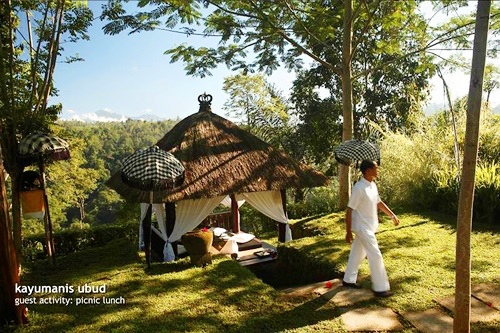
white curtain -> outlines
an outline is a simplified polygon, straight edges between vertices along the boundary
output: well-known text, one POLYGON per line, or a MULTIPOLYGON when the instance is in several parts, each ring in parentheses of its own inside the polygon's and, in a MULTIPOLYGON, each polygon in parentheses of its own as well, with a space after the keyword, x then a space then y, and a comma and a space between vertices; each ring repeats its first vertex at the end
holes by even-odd
POLYGON ((284 211, 282 202, 281 193, 280 191, 263 191, 261 192, 254 192, 238 194, 236 197, 238 201, 243 199, 247 202, 265 215, 278 222, 287 224, 286 225, 285 241, 289 241, 292 240, 292 235, 291 230, 288 223, 288 218, 284 211))
POLYGON ((194 199, 184 200, 177 202, 176 211, 176 216, 175 225, 172 233, 169 238, 170 243, 180 239, 182 235, 198 226, 219 203, 223 200, 224 196, 217 196, 219 197, 210 198, 194 199))
MULTIPOLYGON (((231 200, 230 196, 226 196, 220 203, 225 206, 229 208, 231 207, 231 200)), ((237 200, 238 206, 239 209, 245 202, 245 200, 237 200)))
MULTIPOLYGON (((171 261, 175 260, 175 255, 172 246, 168 241, 166 226, 166 222, 164 204, 153 204, 152 211, 155 216, 158 223, 159 230, 152 226, 152 231, 162 238, 165 242, 163 253, 164 261, 171 261)), ((141 249, 144 245, 144 238, 142 224, 146 216, 149 204, 147 203, 141 203, 141 222, 139 228, 139 248, 141 249)))
MULTIPOLYGON (((174 261, 175 257, 171 243, 180 239, 182 235, 198 226, 215 207, 223 200, 224 196, 220 196, 213 198, 205 198, 193 200, 185 200, 177 202, 176 207, 176 219, 172 233, 169 238, 167 235, 164 204, 153 204, 153 212, 156 216, 158 222, 159 230, 152 226, 153 231, 161 237, 165 242, 163 253, 165 262, 174 261)), ((142 222, 146 216, 149 203, 141 203, 141 222, 139 232, 139 248, 144 242, 142 227, 142 222)))

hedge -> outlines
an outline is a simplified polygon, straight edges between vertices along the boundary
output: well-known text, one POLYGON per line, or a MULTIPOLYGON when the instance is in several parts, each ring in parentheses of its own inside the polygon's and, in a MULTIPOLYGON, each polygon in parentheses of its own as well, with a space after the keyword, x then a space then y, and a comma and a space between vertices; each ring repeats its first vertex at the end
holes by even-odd
MULTIPOLYGON (((68 229, 53 233, 55 252, 57 256, 76 252, 91 247, 106 245, 109 241, 120 238, 126 238, 132 241, 137 241, 138 233, 138 227, 137 223, 127 223, 129 224, 100 226, 84 229, 68 229)), ((47 255, 45 248, 45 234, 36 234, 24 237, 23 242, 23 258, 26 260, 44 259, 47 255)))

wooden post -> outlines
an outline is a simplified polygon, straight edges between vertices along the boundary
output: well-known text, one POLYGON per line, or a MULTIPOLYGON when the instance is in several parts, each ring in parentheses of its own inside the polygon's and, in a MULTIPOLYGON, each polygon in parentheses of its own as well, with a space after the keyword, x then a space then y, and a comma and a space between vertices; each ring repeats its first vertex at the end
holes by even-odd
MULTIPOLYGON (((172 202, 169 202, 165 203, 165 222, 166 226, 167 236, 168 238, 172 234, 175 224, 176 216, 175 205, 176 204, 172 202)), ((171 243, 176 259, 178 255, 178 253, 177 242, 173 242, 175 243, 171 243)))
POLYGON ((40 157, 39 164, 40 177, 41 185, 43 192, 44 202, 45 208, 44 223, 45 227, 46 243, 47 252, 48 256, 53 259, 51 260, 55 266, 55 248, 53 240, 53 235, 52 226, 49 207, 48 197, 46 193, 45 176, 45 171, 43 159, 44 158, 40 157))
POLYGON ((152 212, 152 203, 148 204, 148 210, 146 214, 145 218, 142 222, 143 232, 145 247, 145 255, 146 257, 147 267, 150 268, 151 260, 151 234, 152 212))
MULTIPOLYGON (((285 242, 286 240, 286 225, 287 224, 279 222, 281 223, 278 223, 278 241, 281 242, 285 242)), ((286 190, 284 189, 283 188, 280 192, 282 200, 282 205, 285 215, 287 214, 286 203, 286 190)))
POLYGON ((230 194, 231 204, 231 212, 233 229, 233 233, 239 233, 240 231, 240 225, 239 212, 238 203, 236 199, 234 194, 230 194))
POLYGON ((477 163, 479 131, 479 124, 481 108, 482 91, 485 63, 491 1, 478 1, 474 39, 472 64, 468 99, 466 129, 463 166, 460 193, 459 198, 457 224, 456 259, 456 276, 455 309, 453 332, 458 333, 465 333, 470 332, 471 296, 471 235, 475 180, 475 174, 477 163))

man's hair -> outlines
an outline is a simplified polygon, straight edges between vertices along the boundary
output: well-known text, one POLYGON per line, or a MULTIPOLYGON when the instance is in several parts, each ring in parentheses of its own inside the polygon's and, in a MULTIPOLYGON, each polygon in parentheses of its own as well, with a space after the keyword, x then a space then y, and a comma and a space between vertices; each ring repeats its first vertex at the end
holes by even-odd
POLYGON ((377 165, 375 161, 369 160, 363 160, 360 165, 360 169, 363 174, 364 174, 367 169, 369 169, 373 168, 377 165))

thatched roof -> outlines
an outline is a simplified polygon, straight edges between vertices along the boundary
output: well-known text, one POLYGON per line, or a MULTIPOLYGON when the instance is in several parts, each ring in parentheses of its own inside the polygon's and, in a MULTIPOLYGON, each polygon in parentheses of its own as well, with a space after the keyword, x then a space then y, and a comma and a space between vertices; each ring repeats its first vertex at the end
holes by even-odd
MULTIPOLYGON (((185 179, 182 185, 168 192, 164 192, 155 196, 154 201, 173 202, 185 199, 207 198, 222 195, 271 190, 278 190, 286 188, 303 188, 323 186, 327 184, 328 180, 324 175, 308 166, 297 161, 282 151, 275 149, 262 140, 239 127, 230 121, 211 112, 209 106, 206 110, 200 106, 200 111, 184 119, 174 126, 157 144, 161 148, 171 153, 182 162, 185 168, 185 179)), ((108 182, 119 181, 119 171, 108 182)))

